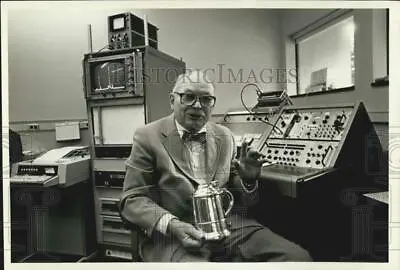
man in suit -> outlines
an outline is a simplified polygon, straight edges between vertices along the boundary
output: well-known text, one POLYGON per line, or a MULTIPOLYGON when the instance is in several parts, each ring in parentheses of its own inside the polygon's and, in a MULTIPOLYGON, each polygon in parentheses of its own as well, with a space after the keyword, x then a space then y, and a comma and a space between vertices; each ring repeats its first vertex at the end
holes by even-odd
POLYGON ((263 161, 260 154, 243 144, 239 160, 234 160, 236 150, 232 133, 227 128, 208 121, 215 103, 214 86, 207 78, 206 73, 199 71, 193 71, 179 76, 170 96, 170 103, 173 114, 136 130, 133 137, 133 143, 130 157, 126 160, 126 173, 123 190, 119 206, 123 219, 140 227, 149 238, 142 246, 142 256, 144 261, 163 262, 209 261, 218 258, 214 255, 223 251, 224 256, 234 261, 310 261, 311 259, 307 251, 279 236, 246 215, 246 208, 257 202, 258 182, 257 178, 263 161), (235 195, 234 206, 230 214, 226 218, 231 234, 223 240, 216 243, 203 242, 203 232, 194 226, 192 196, 199 184, 207 183, 211 180, 215 181, 219 186, 228 188, 235 195))
POLYGON ((23 160, 23 156, 22 145, 21 136, 16 132, 11 129, 9 129, 9 164, 10 168, 9 172, 11 177, 13 163, 14 164, 20 162, 23 160))
POLYGON ((16 132, 11 129, 9 129, 9 160, 10 166, 14 163, 16 163, 22 161, 23 159, 22 145, 21 136, 16 132))

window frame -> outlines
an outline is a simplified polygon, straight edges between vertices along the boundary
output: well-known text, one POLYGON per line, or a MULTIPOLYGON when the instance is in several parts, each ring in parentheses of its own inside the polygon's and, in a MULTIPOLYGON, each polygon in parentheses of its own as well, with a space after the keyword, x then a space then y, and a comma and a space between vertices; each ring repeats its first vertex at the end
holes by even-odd
POLYGON ((336 24, 350 17, 354 16, 354 9, 335 9, 324 16, 313 22, 296 32, 289 36, 294 43, 295 47, 295 58, 296 80, 296 94, 294 97, 298 96, 302 96, 317 95, 335 92, 350 91, 356 89, 354 84, 348 87, 339 88, 335 88, 328 91, 321 91, 310 93, 299 93, 300 89, 299 80, 299 69, 300 65, 299 56, 299 42, 300 42, 314 35, 319 33, 336 24))
MULTIPOLYGON (((382 77, 376 77, 374 73, 373 75, 372 81, 370 86, 375 87, 388 86, 389 84, 389 30, 390 24, 389 13, 389 8, 386 8, 385 11, 385 16, 386 26, 385 24, 386 32, 386 75, 382 77)), ((373 53, 375 52, 373 49, 373 53)))
POLYGON ((386 63, 387 69, 387 75, 389 78, 389 29, 390 31, 389 27, 390 23, 389 16, 389 8, 387 8, 386 11, 386 49, 387 53, 386 57, 387 59, 386 63))

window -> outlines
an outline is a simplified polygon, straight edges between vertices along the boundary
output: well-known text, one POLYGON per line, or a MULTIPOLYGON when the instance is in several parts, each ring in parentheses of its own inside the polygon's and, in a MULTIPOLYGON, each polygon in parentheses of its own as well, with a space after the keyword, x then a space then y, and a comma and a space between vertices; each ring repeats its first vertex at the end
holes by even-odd
POLYGON ((293 36, 295 42, 296 58, 297 82, 297 94, 308 94, 318 92, 323 92, 340 89, 354 89, 354 83, 355 68, 354 59, 354 37, 355 29, 354 18, 351 11, 343 10, 335 10, 305 29, 304 29, 293 36))

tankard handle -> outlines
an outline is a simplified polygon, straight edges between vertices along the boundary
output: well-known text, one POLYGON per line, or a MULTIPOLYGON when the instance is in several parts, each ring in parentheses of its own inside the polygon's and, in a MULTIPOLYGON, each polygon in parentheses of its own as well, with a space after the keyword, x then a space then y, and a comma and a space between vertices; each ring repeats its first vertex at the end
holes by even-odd
POLYGON ((226 189, 223 189, 223 191, 222 195, 227 195, 229 198, 229 202, 230 200, 228 208, 225 212, 225 216, 227 216, 230 212, 233 206, 234 202, 234 198, 232 193, 226 189))

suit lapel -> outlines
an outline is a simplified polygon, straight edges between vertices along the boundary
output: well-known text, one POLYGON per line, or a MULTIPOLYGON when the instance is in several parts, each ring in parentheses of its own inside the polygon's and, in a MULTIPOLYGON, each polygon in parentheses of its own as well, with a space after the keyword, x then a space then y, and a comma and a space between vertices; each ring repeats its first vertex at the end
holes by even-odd
MULTIPOLYGON (((196 183, 200 184, 199 180, 194 177, 189 166, 189 160, 186 160, 185 146, 182 142, 174 122, 174 118, 171 114, 165 121, 161 131, 164 137, 163 144, 167 152, 173 161, 176 166, 181 170, 183 174, 191 180, 196 182, 196 183)), ((208 179, 214 179, 216 172, 218 168, 221 150, 221 145, 220 138, 216 135, 214 130, 212 126, 208 122, 207 127, 207 141, 206 143, 208 160, 206 165, 210 168, 207 172, 208 179)))
POLYGON ((180 169, 185 176, 191 180, 197 182, 194 178, 189 167, 189 161, 185 160, 185 149, 178 132, 175 125, 174 120, 173 114, 167 118, 161 131, 161 132, 164 137, 163 144, 167 152, 176 166, 180 169))

